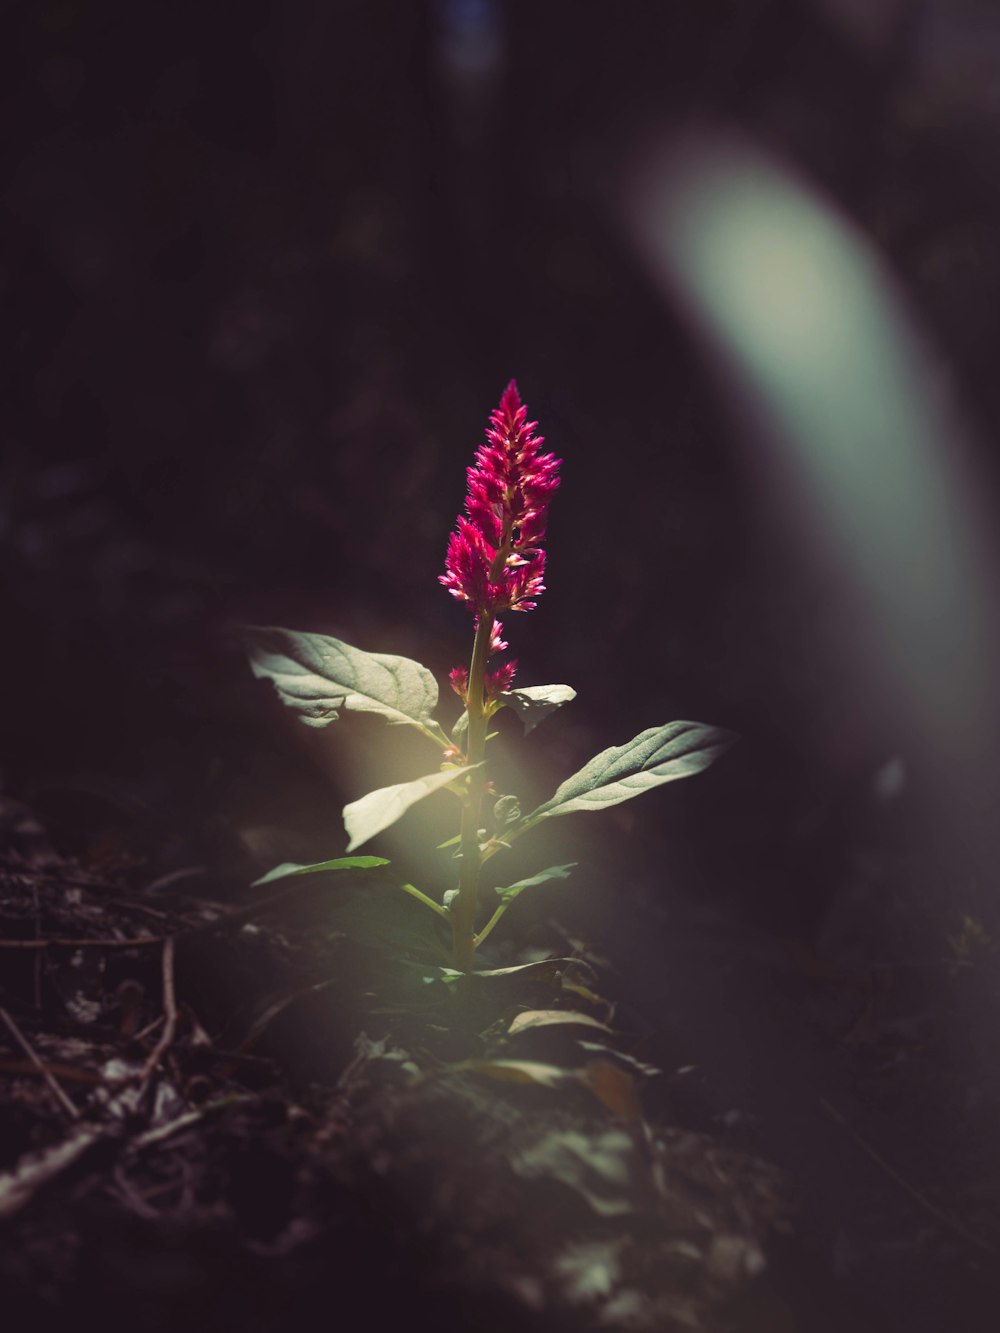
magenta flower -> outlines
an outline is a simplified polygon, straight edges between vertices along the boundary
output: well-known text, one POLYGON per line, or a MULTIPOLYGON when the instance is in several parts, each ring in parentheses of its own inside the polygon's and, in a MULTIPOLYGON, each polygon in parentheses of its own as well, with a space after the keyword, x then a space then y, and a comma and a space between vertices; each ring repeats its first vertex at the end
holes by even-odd
MULTIPOLYGON (((503 628, 501 622, 494 620, 492 625, 489 652, 492 655, 507 649, 508 643, 502 640, 502 632, 503 628)), ((478 631, 478 615, 475 622, 475 627, 478 631)))
POLYGON ((540 453, 543 438, 533 434, 537 423, 526 421, 527 413, 512 379, 491 416, 485 444, 477 450, 474 466, 468 469, 468 491, 465 508, 450 539, 445 562, 446 572, 438 580, 458 599, 467 603, 477 616, 493 616, 505 610, 526 611, 533 609, 542 590, 545 559, 541 544, 545 536, 548 504, 559 483, 559 461, 552 453, 540 453))
POLYGON ((503 664, 491 671, 486 671, 484 679, 484 687, 486 698, 492 700, 507 692, 511 689, 517 668, 517 659, 512 659, 508 662, 503 664))
MULTIPOLYGON (((510 691, 517 669, 517 659, 512 659, 508 662, 484 673, 483 685, 486 699, 493 700, 510 691)), ((468 701, 469 672, 464 666, 455 666, 448 675, 451 687, 465 705, 468 701)), ((508 645, 502 644, 503 649, 508 645)))

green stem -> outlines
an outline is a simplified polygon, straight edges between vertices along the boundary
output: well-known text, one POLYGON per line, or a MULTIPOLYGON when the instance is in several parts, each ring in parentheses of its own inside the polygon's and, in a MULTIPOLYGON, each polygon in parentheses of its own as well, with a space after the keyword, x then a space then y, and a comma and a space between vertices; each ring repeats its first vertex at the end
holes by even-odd
POLYGON ((417 723, 418 730, 443 751, 449 748, 451 742, 449 738, 438 723, 432 720, 428 725, 417 723))
POLYGON ((493 930, 507 909, 509 904, 505 902, 498 906, 487 923, 475 938, 475 947, 479 947, 493 930))
POLYGON ((499 836, 493 839, 484 849, 481 855, 481 864, 483 864, 502 850, 507 850, 517 838, 534 827, 538 821, 534 820, 529 816, 513 827, 506 830, 499 836))
MULTIPOLYGON (((471 972, 476 943, 475 926, 481 854, 479 842, 482 802, 486 781, 484 770, 480 767, 470 775, 461 822, 461 870, 458 894, 452 906, 453 946, 453 966, 458 970, 471 972)), ((467 708, 468 722, 466 762, 468 766, 483 765, 488 719, 484 704, 484 679, 493 627, 493 617, 489 614, 480 614, 474 643, 467 688, 467 708)))
POLYGON ((415 898, 444 919, 450 921, 450 915, 443 906, 432 899, 410 883, 400 881, 396 884, 400 889, 415 898))

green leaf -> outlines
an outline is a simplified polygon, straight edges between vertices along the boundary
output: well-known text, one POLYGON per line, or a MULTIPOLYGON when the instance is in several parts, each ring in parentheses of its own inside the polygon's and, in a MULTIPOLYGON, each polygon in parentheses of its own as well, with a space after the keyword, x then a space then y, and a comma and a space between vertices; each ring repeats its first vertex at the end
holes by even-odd
MULTIPOLYGON (((391 863, 384 858, 369 856, 360 856, 335 859, 310 865, 302 865, 295 863, 283 863, 252 883, 253 887, 292 877, 328 871, 381 869, 391 863)), ((444 908, 413 885, 390 874, 394 886, 445 919, 447 914, 444 908)))
POLYGON ((591 1016, 577 1011, 547 1009, 522 1011, 513 1018, 508 1028, 508 1035, 513 1036, 528 1030, 557 1026, 590 1027, 610 1034, 613 1030, 606 1024, 591 1016))
POLYGON ((507 978, 518 976, 522 977, 535 976, 545 980, 553 980, 566 971, 582 970, 593 971, 580 958, 552 957, 527 963, 498 968, 478 970, 467 973, 454 972, 457 979, 470 978, 476 983, 487 982, 500 982, 507 978))
POLYGON ((573 862, 550 867, 530 877, 521 880, 512 885, 498 888, 495 891, 503 903, 509 904, 525 890, 555 878, 567 878, 578 863, 573 862))
POLYGON ((662 784, 693 775, 706 768, 731 746, 737 738, 731 731, 692 722, 679 721, 643 731, 626 744, 604 750, 558 788, 553 797, 530 814, 520 827, 520 832, 547 818, 579 811, 591 811, 611 807, 662 784))
POLYGON ((390 862, 384 858, 372 856, 361 856, 332 859, 319 863, 305 865, 294 863, 282 863, 253 882, 252 888, 291 877, 330 871, 347 870, 364 870, 387 866, 390 862))
POLYGON ((640 1075, 645 1078, 651 1078, 659 1076, 662 1072, 660 1068, 640 1060, 626 1052, 621 1050, 610 1048, 602 1043, 581 1038, 578 1043, 581 1049, 599 1056, 612 1062, 633 1074, 640 1075))
POLYGON ((519 821, 521 817, 521 812, 519 800, 515 795, 502 795, 496 801, 493 808, 493 818, 496 825, 501 827, 519 821))
POLYGON ((576 697, 576 691, 566 684, 551 685, 519 688, 505 693, 500 696, 503 703, 510 707, 522 720, 527 734, 553 711, 576 697))
POLYGON ((338 718, 340 710, 376 713, 395 725, 413 725, 444 747, 448 742, 441 727, 430 718, 438 700, 438 686, 432 674, 421 664, 401 656, 367 653, 329 636, 270 627, 249 627, 243 631, 253 675, 271 681, 283 702, 298 711, 304 724, 322 728, 338 718))
POLYGON ((551 867, 510 886, 498 888, 494 890, 501 901, 486 924, 477 936, 477 946, 482 944, 496 926, 513 901, 525 890, 554 878, 565 878, 578 863, 567 863, 562 865, 551 867))
POLYGON ((341 932, 353 942, 386 953, 423 959, 447 958, 450 941, 442 942, 439 933, 443 930, 434 916, 412 898, 400 893, 396 887, 386 883, 360 884, 356 881, 330 899, 327 921, 330 929, 341 932))
POLYGON ((411 806, 434 792, 466 778, 473 771, 471 767, 436 772, 411 781, 376 790, 343 808, 343 816, 345 827, 350 837, 347 850, 352 851, 398 820, 411 806))

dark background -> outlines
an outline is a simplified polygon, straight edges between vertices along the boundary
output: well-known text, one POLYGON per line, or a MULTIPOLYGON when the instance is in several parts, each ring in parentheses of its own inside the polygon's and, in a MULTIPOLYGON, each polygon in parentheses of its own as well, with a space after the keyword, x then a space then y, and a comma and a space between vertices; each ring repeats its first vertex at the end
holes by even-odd
MULTIPOLYGON (((541 796, 598 749, 679 716, 733 727, 745 740, 713 773, 600 820, 554 821, 551 861, 582 860, 577 889, 551 898, 567 920, 626 962, 638 999, 669 1009, 697 1060, 713 1061, 762 1119, 762 1148, 791 1161, 827 1235, 866 1206, 836 1154, 861 1158, 836 1124, 818 1130, 812 1074, 841 1078, 842 1048, 817 1053, 747 962, 726 973, 727 947, 676 932, 672 896, 765 932, 880 958, 941 956, 971 904, 995 934, 991 866, 978 879, 926 856, 910 794, 880 804, 872 781, 901 743, 892 723, 839 668, 840 594, 835 570, 810 563, 749 480, 745 433, 679 316, 655 294, 621 223, 620 166, 648 128, 733 127, 795 166, 868 236, 898 276, 975 428, 983 488, 991 505, 1000 399, 995 363, 1000 327, 1000 20, 993 4, 959 0, 679 0, 613 5, 574 0, 444 3, 95 4, 42 0, 6 12, 0 395, 4 790, 39 812, 60 850, 149 886, 177 871, 201 876, 208 897, 234 896, 275 861, 320 859, 343 851, 340 804, 407 774, 408 752, 364 758, 372 727, 307 733, 248 672, 231 631, 245 621, 325 631, 368 650, 406 653, 443 675, 469 652, 469 618, 435 581, 486 417, 512 375, 564 469, 551 512, 547 590, 536 612, 505 625, 523 684, 569 681, 580 697, 515 750, 525 794, 541 796), (766 1045, 743 1043, 741 1021, 766 1045)), ((958 1107, 984 1129, 962 1169, 978 1180, 992 1135, 990 1083, 970 1100, 968 1078, 923 1114, 904 1093, 881 1127, 925 1179, 958 1163, 958 1107)), ((438 833, 432 802, 402 833, 438 833)))
MULTIPOLYGON (((303 764, 264 686, 252 686, 225 629, 248 620, 329 631, 368 649, 406 652, 442 673, 467 654, 468 622, 436 582, 471 456, 491 407, 512 374, 565 470, 552 515, 548 590, 538 612, 507 625, 524 684, 567 679, 581 698, 531 753, 557 777, 597 748, 676 715, 733 725, 757 747, 752 783, 690 800, 725 818, 743 884, 727 887, 778 917, 821 912, 845 828, 893 740, 829 663, 831 578, 810 568, 748 488, 738 421, 724 414, 704 360, 634 258, 617 210, 617 168, 649 124, 735 126, 797 165, 870 235, 901 276, 988 443, 999 406, 993 362, 1000 311, 996 151, 1000 120, 990 62, 1000 40, 990 5, 787 0, 609 5, 582 3, 380 3, 104 6, 65 1, 9 12, 2 302, 5 745, 8 787, 40 804, 70 845, 139 826, 166 867, 243 847, 253 820, 339 840, 288 784, 303 764)), ((329 733, 307 751, 307 764, 337 751, 329 733)))

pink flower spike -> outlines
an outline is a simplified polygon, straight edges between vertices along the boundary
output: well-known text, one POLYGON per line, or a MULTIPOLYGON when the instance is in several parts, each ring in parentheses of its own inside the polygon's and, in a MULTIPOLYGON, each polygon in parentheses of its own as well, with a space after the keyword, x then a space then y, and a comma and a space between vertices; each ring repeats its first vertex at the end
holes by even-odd
MULTIPOLYGON (((544 440, 533 433, 538 423, 527 421, 527 409, 522 403, 514 380, 510 382, 491 416, 485 442, 476 452, 474 466, 468 469, 468 490, 464 515, 460 516, 450 538, 441 582, 453 596, 469 605, 477 617, 509 610, 529 611, 544 588, 545 553, 540 547, 545 536, 549 501, 559 482, 560 461, 553 454, 540 452, 544 440)), ((499 627, 493 633, 499 643, 499 627)))
POLYGON ((507 663, 500 666, 491 671, 486 672, 484 681, 485 695, 488 700, 494 700, 500 695, 509 691, 513 682, 517 668, 517 662, 515 658, 507 663))
POLYGON ((468 671, 465 667, 459 666, 455 666, 448 675, 452 690, 459 696, 463 703, 467 702, 468 688, 468 671))

